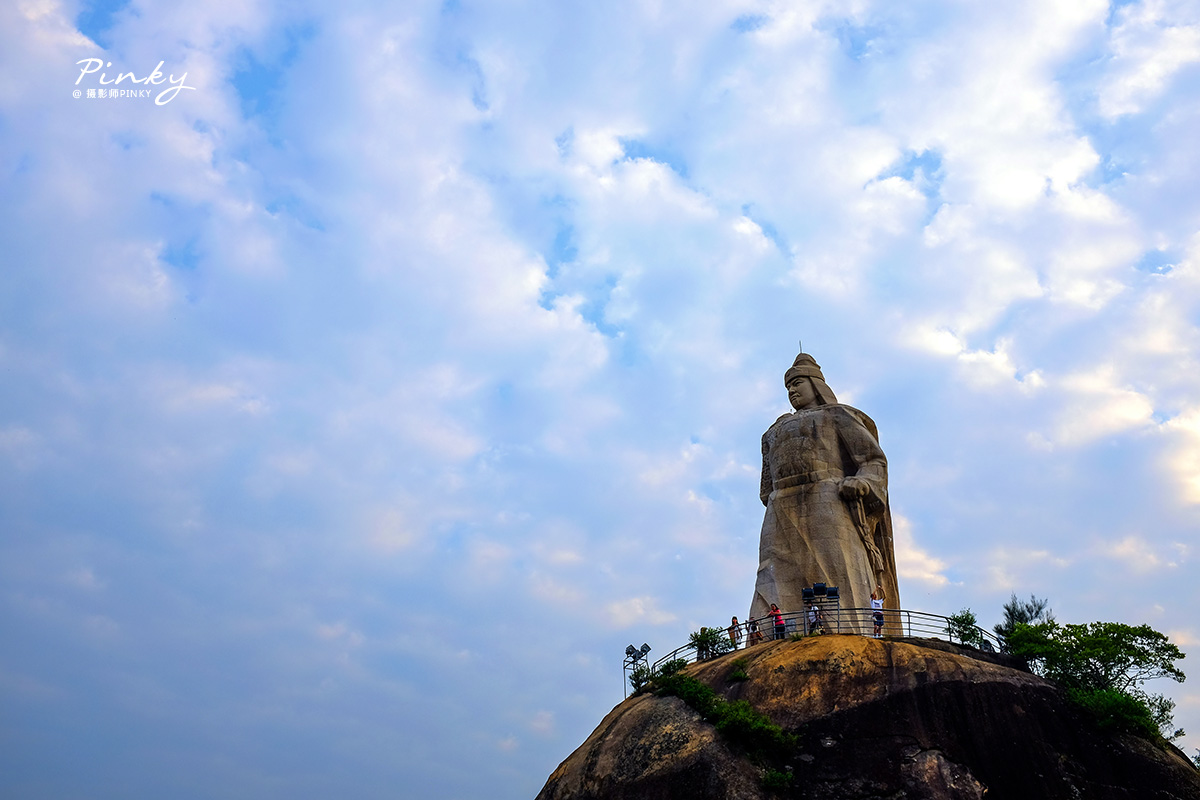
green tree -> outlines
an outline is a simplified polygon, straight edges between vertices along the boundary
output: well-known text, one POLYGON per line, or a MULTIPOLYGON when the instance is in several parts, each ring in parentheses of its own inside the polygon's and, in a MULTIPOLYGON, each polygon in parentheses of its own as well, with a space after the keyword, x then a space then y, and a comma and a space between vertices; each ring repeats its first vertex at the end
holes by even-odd
POLYGON ((1173 728, 1173 713, 1176 702, 1160 694, 1146 694, 1140 691, 1133 694, 1148 708, 1153 723, 1163 737, 1168 741, 1173 741, 1185 735, 1185 731, 1181 728, 1173 728))
POLYGON ((652 677, 657 677, 661 676, 665 677, 673 675, 679 672, 688 665, 688 660, 681 658, 668 661, 661 665, 652 677))
POLYGON ((649 682, 653 676, 651 668, 642 663, 631 670, 628 677, 632 689, 635 694, 640 692, 649 682))
POLYGON ((689 643, 695 647, 697 655, 697 660, 705 660, 729 652, 733 647, 725 628, 701 628, 701 630, 692 633, 689 638, 689 643))
POLYGON ((1002 650, 1008 652, 1007 640, 1014 630, 1017 624, 1036 624, 1054 621, 1053 611, 1048 607, 1048 600, 1031 594, 1028 601, 1021 600, 1013 593, 1009 602, 1003 606, 1004 620, 1000 623, 994 625, 993 629, 1000 641, 1002 650))
POLYGON ((674 659, 664 663, 656 670, 644 664, 640 664, 629 673, 629 680, 634 693, 639 693, 657 679, 673 676, 688 665, 687 659, 674 659))
POLYGON ((946 632, 952 641, 956 639, 962 643, 977 647, 981 646, 983 639, 983 633, 978 629, 976 617, 969 607, 968 607, 947 618, 947 625, 946 632))
POLYGON ((1185 674, 1173 663, 1184 658, 1184 653, 1163 634, 1146 625, 1138 626, 1101 622, 1062 625, 1052 621, 1033 625, 1018 625, 1009 638, 1012 652, 1030 659, 1045 676, 1071 688, 1094 689, 1114 689, 1127 693, 1148 680, 1165 677, 1182 683, 1185 674))
POLYGON ((1106 622, 1060 625, 1053 620, 1032 625, 1017 623, 1007 640, 1009 651, 1028 660, 1034 671, 1062 685, 1074 702, 1092 712, 1102 723, 1117 724, 1128 729, 1152 734, 1157 732, 1169 741, 1183 734, 1171 728, 1174 703, 1161 695, 1146 694, 1141 687, 1146 681, 1166 677, 1178 682, 1184 681, 1184 673, 1174 664, 1186 655, 1164 635, 1147 625, 1135 626, 1106 622))

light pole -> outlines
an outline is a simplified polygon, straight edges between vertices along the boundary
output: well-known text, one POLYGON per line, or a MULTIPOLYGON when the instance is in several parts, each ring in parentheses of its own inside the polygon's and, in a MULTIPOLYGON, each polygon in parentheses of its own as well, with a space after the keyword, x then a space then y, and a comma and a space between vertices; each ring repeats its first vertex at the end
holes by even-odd
POLYGON ((628 645, 625 650, 625 658, 623 664, 623 685, 624 695, 627 699, 629 685, 628 676, 630 671, 636 668, 638 662, 645 662, 648 671, 648 662, 647 655, 651 651, 651 647, 644 642, 640 649, 632 644, 628 645))

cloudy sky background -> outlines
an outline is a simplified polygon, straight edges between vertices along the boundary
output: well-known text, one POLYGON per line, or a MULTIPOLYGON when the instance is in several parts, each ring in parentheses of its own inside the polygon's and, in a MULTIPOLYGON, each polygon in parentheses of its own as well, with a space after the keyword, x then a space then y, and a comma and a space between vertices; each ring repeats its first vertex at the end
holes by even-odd
POLYGON ((348 2, 7 0, 0 9, 0 650, 0 795, 24 798, 529 798, 620 698, 622 649, 646 641, 660 654, 748 607, 757 563, 759 435, 788 406, 781 379, 802 338, 840 398, 875 417, 889 458, 903 606, 947 615, 969 605, 989 628, 1011 592, 1048 597, 1060 621, 1150 623, 1185 648, 1190 682, 1150 687, 1176 698, 1188 753, 1200 746, 1200 625, 1196 624, 1200 458, 1200 5, 1195 0, 955 2, 348 2), (143 77, 157 65, 189 86, 170 101, 72 98, 86 57, 143 77))

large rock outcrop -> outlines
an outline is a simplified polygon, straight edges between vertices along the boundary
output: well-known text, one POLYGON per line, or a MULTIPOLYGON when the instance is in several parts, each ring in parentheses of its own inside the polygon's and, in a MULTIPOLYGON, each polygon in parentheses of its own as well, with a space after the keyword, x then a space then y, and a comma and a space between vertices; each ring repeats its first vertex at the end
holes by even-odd
POLYGON ((1200 774, 1180 752, 1136 737, 1103 733, 1053 685, 996 657, 934 640, 880 640, 855 636, 827 636, 764 644, 690 667, 686 671, 731 700, 743 699, 797 737, 798 745, 782 765, 794 776, 785 789, 764 789, 764 768, 749 759, 679 698, 643 694, 630 698, 612 710, 592 734, 550 777, 537 800, 754 800, 777 797, 834 800, 861 798, 964 800, 1200 800, 1200 774), (749 679, 731 680, 739 666, 749 679))

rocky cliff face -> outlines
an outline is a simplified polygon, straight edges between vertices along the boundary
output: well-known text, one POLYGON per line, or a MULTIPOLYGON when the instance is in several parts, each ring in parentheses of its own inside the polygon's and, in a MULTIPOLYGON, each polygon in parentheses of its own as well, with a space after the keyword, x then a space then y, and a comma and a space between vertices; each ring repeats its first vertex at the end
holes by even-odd
POLYGON ((853 636, 829 636, 763 644, 691 667, 686 671, 731 700, 745 700, 797 737, 798 745, 784 766, 793 776, 786 788, 764 788, 765 769, 750 760, 679 698, 638 695, 613 708, 590 737, 552 774, 536 800, 756 800, 760 798, 981 800, 1200 800, 1200 774, 1178 750, 1161 748, 1136 737, 1103 733, 1070 705, 1055 686, 996 657, 932 640, 890 641, 853 636), (731 680, 738 659, 749 679, 731 680))

